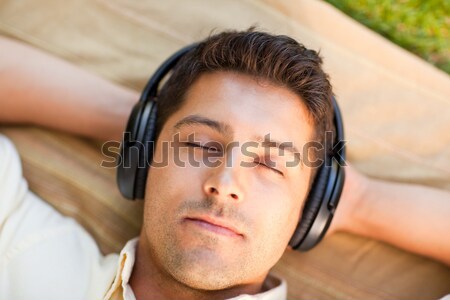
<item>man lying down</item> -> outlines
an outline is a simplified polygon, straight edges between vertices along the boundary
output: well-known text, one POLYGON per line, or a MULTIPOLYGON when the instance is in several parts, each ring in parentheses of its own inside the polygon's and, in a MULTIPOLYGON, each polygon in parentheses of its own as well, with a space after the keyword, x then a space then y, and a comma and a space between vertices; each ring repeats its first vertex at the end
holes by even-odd
MULTIPOLYGON (((145 198, 144 220, 140 236, 129 241, 122 250, 118 262, 116 256, 103 257, 93 239, 73 220, 65 218, 27 189, 17 151, 5 136, 0 136, 0 299, 253 299, 287 299, 286 282, 268 273, 285 251, 306 250, 314 246, 325 235, 336 208, 336 215, 328 233, 342 230, 385 241, 407 250, 430 257, 450 265, 450 239, 443 239, 450 230, 450 205, 448 193, 420 186, 396 184, 370 179, 357 172, 343 160, 343 144, 335 150, 341 124, 331 86, 318 54, 286 36, 278 36, 251 30, 241 32, 229 31, 213 35, 177 54, 164 68, 172 74, 161 87, 151 81, 131 115, 122 149, 123 158, 118 173, 119 188, 126 198, 145 198), (329 132, 334 133, 334 139, 326 141, 329 132), (415 228, 415 235, 409 235, 411 226, 415 228), (406 200, 410 209, 403 209, 406 200)), ((0 59, 3 71, 0 75, 0 122, 5 123, 31 123, 105 140, 122 138, 129 114, 139 97, 136 93, 84 72, 58 59, 6 39, 0 39, 1 48, 6 50, 0 59), (39 70, 46 69, 43 77, 39 70)), ((165 75, 156 73, 157 82, 165 75)))

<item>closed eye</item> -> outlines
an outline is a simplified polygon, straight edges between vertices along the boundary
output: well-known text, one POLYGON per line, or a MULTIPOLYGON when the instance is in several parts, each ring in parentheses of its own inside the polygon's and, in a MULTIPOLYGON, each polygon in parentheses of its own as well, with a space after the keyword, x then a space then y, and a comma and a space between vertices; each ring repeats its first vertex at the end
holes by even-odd
POLYGON ((272 171, 281 176, 284 176, 284 173, 280 171, 279 170, 269 166, 270 165, 265 164, 261 162, 255 161, 256 164, 269 170, 272 171))
POLYGON ((185 145, 189 147, 195 148, 199 148, 210 151, 218 152, 220 150, 215 147, 209 147, 202 145, 198 143, 190 142, 186 142, 185 145))
POLYGON ((197 148, 195 147, 204 148, 202 145, 196 143, 190 142, 186 142, 185 145, 189 146, 187 147, 192 147, 197 148))
MULTIPOLYGON (((198 143, 190 142, 185 142, 185 145, 189 147, 196 148, 200 148, 204 150, 210 151, 214 151, 216 152, 221 151, 215 147, 209 147, 202 145, 198 143)), ((279 170, 275 168, 271 167, 263 162, 255 161, 254 163, 257 165, 262 167, 273 172, 278 175, 283 176, 284 176, 284 173, 279 170)))

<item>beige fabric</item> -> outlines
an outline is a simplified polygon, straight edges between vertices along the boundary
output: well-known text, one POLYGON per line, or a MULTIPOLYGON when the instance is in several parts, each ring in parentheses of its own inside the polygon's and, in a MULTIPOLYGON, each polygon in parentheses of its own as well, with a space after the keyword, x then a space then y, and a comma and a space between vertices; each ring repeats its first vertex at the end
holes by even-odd
MULTIPOLYGON (((163 59, 185 44, 203 38, 213 30, 218 31, 227 28, 243 29, 255 24, 272 32, 291 35, 311 48, 321 50, 344 116, 349 158, 357 168, 372 176, 404 182, 415 182, 450 190, 450 80, 448 76, 352 21, 330 6, 318 1, 282 0, 160 1, 92 0, 43 0, 38 2, 30 0, 2 0, 0 4, 0 33, 11 36, 66 59, 88 70, 121 84, 140 90, 149 75, 163 59)), ((313 251, 306 253, 287 253, 274 270, 287 279, 289 298, 300 299, 435 299, 450 292, 450 270, 441 264, 409 254, 381 243, 344 234, 340 234, 327 239, 313 251)), ((125 241, 138 234, 141 204, 122 201, 115 186, 114 170, 101 169, 99 147, 88 141, 40 129, 11 127, 2 129, 17 145, 24 161, 25 174, 32 190, 66 214, 75 216, 93 235, 105 253, 120 250, 125 241)))

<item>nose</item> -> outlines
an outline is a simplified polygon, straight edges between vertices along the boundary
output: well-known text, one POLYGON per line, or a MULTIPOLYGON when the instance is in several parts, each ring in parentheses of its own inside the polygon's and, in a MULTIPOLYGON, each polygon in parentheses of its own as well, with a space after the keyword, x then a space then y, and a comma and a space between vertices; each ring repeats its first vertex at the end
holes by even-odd
POLYGON ((230 164, 226 165, 228 163, 223 163, 219 166, 211 170, 211 171, 203 185, 203 190, 207 196, 211 196, 215 198, 219 198, 223 200, 242 201, 244 198, 243 185, 243 171, 238 161, 237 161, 230 164))

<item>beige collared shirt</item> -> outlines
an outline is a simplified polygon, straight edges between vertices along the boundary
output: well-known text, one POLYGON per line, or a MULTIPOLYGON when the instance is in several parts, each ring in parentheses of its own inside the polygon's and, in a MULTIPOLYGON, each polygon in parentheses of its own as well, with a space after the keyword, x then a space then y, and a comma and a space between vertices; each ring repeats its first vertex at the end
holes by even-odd
MULTIPOLYGON (((22 175, 21 163, 16 150, 8 139, 0 134, 0 300, 94 300, 98 299, 117 300, 136 300, 129 284, 129 280, 134 264, 137 239, 129 241, 119 255, 115 254, 103 256, 93 238, 74 220, 63 216, 41 199, 29 191, 27 184, 22 175)), ((257 295, 241 295, 232 299, 275 300, 286 299, 286 283, 269 275, 266 284, 270 290, 257 295)))

